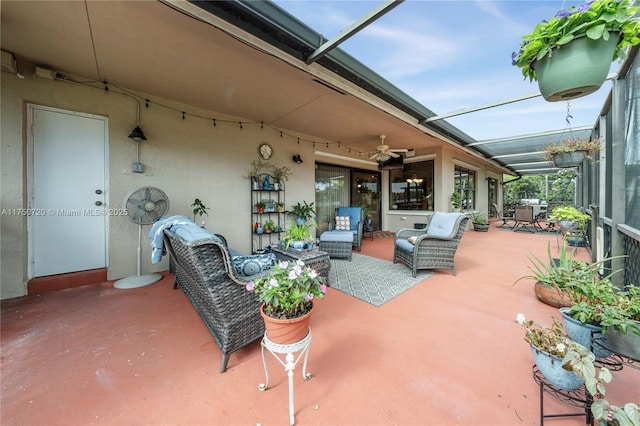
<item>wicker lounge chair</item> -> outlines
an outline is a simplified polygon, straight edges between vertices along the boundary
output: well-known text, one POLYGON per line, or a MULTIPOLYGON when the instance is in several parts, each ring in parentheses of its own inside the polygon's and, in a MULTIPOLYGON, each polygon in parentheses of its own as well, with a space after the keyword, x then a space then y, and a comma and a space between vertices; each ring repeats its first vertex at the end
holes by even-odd
MULTIPOLYGON (((359 251, 361 251, 362 243, 364 232, 364 210, 360 207, 339 207, 335 209, 336 220, 339 217, 349 217, 349 231, 353 233, 353 238, 352 247, 355 247, 359 251)), ((340 225, 334 220, 329 222, 329 232, 338 231, 343 231, 346 229, 340 229, 340 225)))
POLYGON ((245 290, 246 283, 258 276, 244 277, 236 274, 225 240, 220 236, 188 242, 170 230, 164 230, 165 245, 172 258, 175 259, 176 273, 176 284, 180 286, 200 316, 219 346, 223 354, 221 372, 226 370, 230 354, 264 336, 264 323, 260 314, 260 303, 254 293, 245 290))
POLYGON ((469 217, 460 213, 449 213, 435 212, 425 229, 402 229, 396 232, 394 248, 394 264, 399 260, 411 268, 413 277, 416 277, 418 269, 450 269, 453 275, 456 276, 454 261, 454 257, 463 234, 466 229, 469 217), (415 238, 414 244, 409 240, 410 236, 415 238))

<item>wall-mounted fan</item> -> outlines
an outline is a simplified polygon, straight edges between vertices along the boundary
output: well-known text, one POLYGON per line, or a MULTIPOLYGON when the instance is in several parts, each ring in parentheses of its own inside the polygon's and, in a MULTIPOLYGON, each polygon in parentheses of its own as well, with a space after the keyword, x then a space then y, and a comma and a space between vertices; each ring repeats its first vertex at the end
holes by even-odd
POLYGON ((383 143, 387 135, 380 135, 381 143, 378 145, 376 150, 370 158, 371 159, 375 159, 379 162, 386 161, 390 158, 397 158, 400 156, 399 152, 408 152, 408 149, 392 149, 386 144, 383 143))
POLYGON ((163 276, 157 273, 141 275, 141 247, 142 225, 149 225, 155 222, 161 217, 167 213, 169 208, 169 201, 167 195, 160 189, 153 187, 142 187, 132 191, 125 197, 124 208, 126 210, 128 219, 137 224, 138 228, 137 267, 137 275, 124 278, 115 282, 114 287, 121 289, 127 289, 145 286, 159 281, 163 276))

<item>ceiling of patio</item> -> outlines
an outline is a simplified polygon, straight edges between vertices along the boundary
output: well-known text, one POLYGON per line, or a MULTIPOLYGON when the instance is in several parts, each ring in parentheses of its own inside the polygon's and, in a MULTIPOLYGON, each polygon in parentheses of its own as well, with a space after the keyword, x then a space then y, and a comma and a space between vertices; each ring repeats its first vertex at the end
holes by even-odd
MULTIPOLYGON (((387 135, 386 142, 393 148, 423 149, 441 144, 434 135, 439 135, 467 152, 472 150, 517 174, 549 173, 558 170, 543 161, 538 150, 549 142, 549 135, 479 143, 442 119, 426 125, 421 122, 435 114, 338 49, 316 63, 306 66, 293 66, 283 58, 282 49, 295 58, 307 55, 314 47, 303 39, 292 45, 296 31, 313 36, 313 32, 299 23, 289 21, 290 28, 279 27, 270 21, 270 28, 259 27, 260 22, 226 11, 213 11, 259 37, 266 48, 259 50, 203 20, 213 16, 202 10, 217 2, 196 2, 185 6, 199 9, 200 19, 189 16, 170 4, 157 1, 89 2, 69 1, 6 1, 2 2, 1 27, 1 47, 18 58, 56 71, 163 97, 201 108, 265 123, 269 126, 305 133, 332 142, 340 141, 345 156, 349 147, 363 153, 375 150, 381 134, 387 135), (338 90, 318 82, 325 76, 334 77, 332 86, 349 90, 338 90)), ((322 42, 318 33, 315 46, 322 42)), ((270 3, 271 14, 276 6, 270 3)), ((581 130, 581 135, 588 134, 588 130, 581 130)))

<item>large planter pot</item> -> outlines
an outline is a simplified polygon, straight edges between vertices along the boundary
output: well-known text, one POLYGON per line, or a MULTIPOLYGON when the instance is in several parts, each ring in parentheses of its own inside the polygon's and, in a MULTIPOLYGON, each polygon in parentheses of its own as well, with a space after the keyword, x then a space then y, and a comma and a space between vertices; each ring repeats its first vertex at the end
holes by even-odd
POLYGON ((559 168, 568 168, 581 166, 584 161, 586 157, 586 151, 578 150, 578 151, 558 153, 554 155, 553 160, 555 166, 559 168))
POLYGON ((473 223, 474 230, 480 232, 488 232, 489 228, 489 224, 477 223, 473 223))
MULTIPOLYGON (((640 335, 635 334, 631 329, 627 329, 627 333, 623 334, 612 327, 608 327, 606 334, 610 349, 616 353, 640 362, 640 335)), ((640 327, 640 322, 636 322, 637 326, 640 327)))
POLYGON ((601 327, 589 324, 584 324, 568 315, 569 308, 565 307, 559 309, 563 319, 563 324, 566 332, 569 337, 576 342, 592 350, 592 351, 597 358, 605 358, 611 355, 611 351, 601 348, 604 347, 609 347, 607 337, 601 334, 597 334, 597 341, 599 344, 592 348, 591 339, 592 333, 601 333, 601 327))
POLYGON ((305 338, 309 331, 309 327, 311 316, 313 309, 303 316, 289 319, 278 319, 270 317, 264 313, 264 306, 262 306, 260 312, 265 324, 266 333, 269 340, 274 343, 283 345, 295 343, 305 338))
POLYGON ((540 372, 546 379, 549 383, 561 389, 569 391, 575 390, 584 384, 584 381, 574 373, 563 368, 561 359, 537 348, 531 345, 531 352, 535 362, 540 372))
POLYGON ((609 39, 592 40, 587 37, 580 37, 561 47, 553 50, 553 54, 531 64, 536 73, 539 88, 545 100, 552 102, 568 100, 578 98, 597 91, 605 81, 611 65, 614 51, 619 39, 616 35, 610 34, 609 39))
POLYGON ((570 307, 573 303, 569 295, 556 287, 550 286, 538 281, 534 286, 534 292, 537 298, 544 303, 557 308, 570 307))

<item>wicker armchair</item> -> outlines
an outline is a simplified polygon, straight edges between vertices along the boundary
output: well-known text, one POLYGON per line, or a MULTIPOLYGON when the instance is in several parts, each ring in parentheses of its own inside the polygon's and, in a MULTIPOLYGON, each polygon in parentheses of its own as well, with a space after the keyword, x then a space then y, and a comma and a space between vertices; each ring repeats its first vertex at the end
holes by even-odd
MULTIPOLYGON (((364 232, 364 210, 360 207, 339 207, 335 209, 335 216, 350 216, 350 230, 353 234, 353 240, 352 247, 355 247, 359 251, 361 251, 362 243, 364 232)), ((329 231, 333 231, 336 230, 336 225, 335 220, 329 221, 329 231)))
POLYGON ((450 269, 453 275, 456 276, 454 261, 454 257, 463 234, 466 229, 469 217, 459 213, 447 213, 435 212, 425 229, 402 229, 396 232, 394 248, 394 264, 399 260, 411 268, 413 277, 416 277, 418 269, 450 269), (408 241, 411 236, 415 237, 415 244, 408 241))
POLYGON ((245 289, 246 283, 258 276, 243 277, 236 274, 224 237, 218 240, 207 238, 189 242, 169 230, 164 230, 164 243, 171 256, 175 260, 176 272, 176 284, 180 286, 200 316, 219 346, 223 354, 221 372, 226 370, 230 354, 264 336, 264 323, 260 314, 260 303, 255 294, 245 289))

